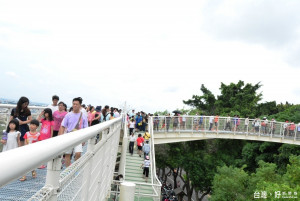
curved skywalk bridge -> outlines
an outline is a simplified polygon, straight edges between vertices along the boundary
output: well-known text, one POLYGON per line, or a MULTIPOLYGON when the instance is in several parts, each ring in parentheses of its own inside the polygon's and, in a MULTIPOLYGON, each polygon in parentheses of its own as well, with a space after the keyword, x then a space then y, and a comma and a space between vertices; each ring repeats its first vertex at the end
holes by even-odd
MULTIPOLYGON (((300 134, 295 131, 285 131, 283 122, 277 122, 271 125, 269 120, 266 129, 260 125, 257 131, 253 130, 252 125, 253 120, 249 120, 249 126, 245 126, 245 119, 240 119, 240 123, 239 127, 234 127, 234 120, 230 122, 231 128, 224 131, 226 127, 226 117, 220 117, 217 126, 210 128, 209 117, 203 117, 202 125, 199 125, 200 116, 185 116, 186 120, 185 125, 173 125, 174 118, 172 119, 161 116, 159 118, 159 124, 156 124, 155 117, 149 119, 149 125, 151 151, 150 155, 151 161, 150 176, 147 184, 142 178, 142 170, 140 166, 144 160, 135 153, 133 157, 128 154, 128 132, 125 120, 121 117, 101 124, 47 140, 5 152, 0 154, 0 159, 1 163, 0 170, 0 200, 6 201, 23 200, 60 200, 64 201, 69 200, 111 200, 115 195, 118 199, 121 195, 115 185, 118 182, 113 181, 115 167, 117 159, 118 152, 122 153, 119 165, 119 170, 118 174, 123 174, 125 181, 136 183, 135 200, 160 200, 160 189, 161 185, 156 175, 155 156, 154 144, 168 143, 185 141, 209 139, 216 138, 254 140, 293 144, 300 145, 300 134), (86 150, 80 159, 73 163, 70 167, 61 169, 61 157, 65 150, 75 146, 82 142, 86 142, 86 150), (47 161, 47 170, 37 170, 37 179, 32 179, 29 172, 47 161), (24 182, 17 181, 18 179, 28 172, 28 180, 24 182), (118 146, 121 139, 122 147, 118 146)), ((10 106, 4 114, 4 118, 8 119, 12 106, 10 106)), ((37 115, 42 108, 31 108, 37 111, 33 115, 37 115)), ((0 105, 0 109, 7 106, 0 105)))
MULTIPOLYGON (((174 127, 173 123, 174 121, 174 117, 171 119, 165 116, 161 116, 157 117, 154 117, 154 123, 158 118, 158 126, 154 125, 154 143, 159 144, 197 140, 214 139, 218 138, 225 139, 237 139, 246 140, 263 141, 281 143, 300 145, 300 131, 296 132, 298 128, 296 124, 295 130, 291 131, 285 128, 285 122, 277 122, 269 120, 265 127, 262 124, 263 120, 259 120, 259 125, 256 130, 253 123, 256 119, 250 119, 248 124, 245 126, 245 119, 240 117, 239 121, 239 125, 235 127, 235 122, 232 116, 226 128, 226 121, 227 117, 219 117, 218 123, 213 122, 212 126, 209 124, 210 116, 203 116, 202 123, 203 124, 199 124, 201 116, 185 116, 186 120, 185 123, 178 123, 178 125, 174 127), (168 127, 168 121, 170 122, 168 127)), ((288 127, 290 124, 287 124, 288 127)))

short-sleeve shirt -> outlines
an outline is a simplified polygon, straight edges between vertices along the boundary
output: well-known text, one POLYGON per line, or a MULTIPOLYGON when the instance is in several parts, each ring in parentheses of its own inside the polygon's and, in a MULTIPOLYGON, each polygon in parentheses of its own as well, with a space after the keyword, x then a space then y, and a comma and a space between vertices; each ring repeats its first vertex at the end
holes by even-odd
MULTIPOLYGON (((75 128, 77 124, 81 114, 80 112, 78 113, 70 112, 65 116, 63 121, 62 122, 61 126, 67 128, 67 132, 71 132, 75 128)), ((80 129, 88 127, 88 121, 87 116, 83 113, 82 112, 82 116, 79 123, 79 129, 80 129)))
POLYGON ((31 111, 29 109, 26 111, 19 112, 18 117, 16 114, 16 108, 14 108, 11 112, 11 116, 13 116, 13 118, 18 118, 23 121, 26 121, 28 116, 31 116, 31 111), (23 119, 25 120, 22 120, 23 119))
POLYGON ((143 146, 142 142, 143 143, 144 142, 144 138, 142 137, 138 137, 137 140, 137 145, 139 146, 143 146))
POLYGON ((51 121, 43 119, 42 118, 41 123, 42 125, 40 131, 40 140, 43 140, 51 138, 51 127, 53 127, 54 123, 54 121, 51 121))
POLYGON ((56 110, 53 114, 54 123, 53 130, 55 131, 59 131, 59 129, 61 125, 62 121, 67 113, 66 111, 61 112, 57 111, 56 110))
POLYGON ((59 109, 58 105, 54 106, 51 104, 46 107, 49 108, 52 110, 52 114, 56 111, 60 110, 59 109))
POLYGON ((33 134, 29 131, 25 133, 27 134, 24 135, 24 139, 27 139, 29 144, 31 144, 39 141, 40 139, 40 133, 38 132, 35 134, 33 134))
POLYGON ((144 167, 149 167, 151 163, 150 160, 144 160, 144 167))
POLYGON ((214 121, 214 117, 212 115, 209 119, 209 123, 213 123, 214 121))

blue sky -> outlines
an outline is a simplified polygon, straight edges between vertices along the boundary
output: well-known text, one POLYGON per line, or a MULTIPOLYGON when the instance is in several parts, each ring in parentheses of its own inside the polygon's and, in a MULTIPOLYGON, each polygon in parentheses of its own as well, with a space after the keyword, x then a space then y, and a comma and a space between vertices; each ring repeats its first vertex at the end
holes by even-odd
POLYGON ((261 81, 264 101, 291 102, 296 104, 300 102, 300 91, 298 75, 300 75, 300 1, 257 1, 253 0, 241 1, 234 0, 230 1, 212 0, 196 1, 115 1, 111 2, 103 1, 53 1, 49 2, 37 1, 9 1, 5 0, 0 2, 0 63, 1 75, 0 96, 17 99, 24 95, 36 102, 50 102, 53 94, 58 95, 69 105, 73 97, 81 96, 86 104, 121 106, 126 101, 130 107, 151 112, 159 110, 183 108, 182 100, 191 98, 193 94, 199 94, 201 83, 218 95, 221 81, 226 84, 240 80, 254 84, 261 81))

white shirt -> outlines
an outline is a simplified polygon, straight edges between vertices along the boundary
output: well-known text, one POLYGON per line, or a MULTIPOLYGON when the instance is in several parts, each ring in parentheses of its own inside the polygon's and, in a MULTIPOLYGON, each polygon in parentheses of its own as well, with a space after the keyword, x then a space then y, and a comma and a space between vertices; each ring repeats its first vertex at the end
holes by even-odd
POLYGON ((231 119, 231 117, 227 117, 226 119, 226 123, 229 123, 231 119))
POLYGON ((136 137, 131 135, 130 134, 129 141, 131 142, 135 142, 136 141, 136 137))
POLYGON ((116 118, 120 117, 120 116, 119 112, 115 112, 114 114, 114 118, 116 118))
POLYGON ((58 110, 58 105, 56 106, 54 106, 51 104, 46 107, 49 108, 52 110, 52 114, 56 111, 58 110))
POLYGON ((83 108, 82 107, 80 111, 84 114, 82 115, 86 115, 84 116, 88 117, 88 115, 87 111, 83 108))
POLYGON ((214 116, 211 116, 209 120, 210 123, 213 123, 214 121, 214 116))
POLYGON ((130 127, 128 128, 135 128, 135 122, 130 122, 130 127))
POLYGON ((245 121, 245 125, 249 125, 249 118, 246 118, 245 121))

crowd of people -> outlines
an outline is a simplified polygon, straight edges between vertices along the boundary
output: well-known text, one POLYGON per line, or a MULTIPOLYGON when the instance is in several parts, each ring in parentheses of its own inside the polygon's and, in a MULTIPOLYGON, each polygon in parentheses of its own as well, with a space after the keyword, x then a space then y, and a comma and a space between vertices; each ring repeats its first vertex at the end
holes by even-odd
MULTIPOLYGON (((239 115, 234 115, 233 117, 228 114, 227 117, 221 119, 224 122, 220 122, 220 116, 218 115, 205 116, 201 114, 196 113, 193 117, 188 117, 185 113, 181 115, 179 112, 172 116, 169 114, 163 117, 160 117, 156 114, 153 119, 153 127, 155 131, 164 130, 169 131, 170 125, 172 125, 174 131, 178 130, 176 129, 184 130, 192 124, 192 129, 198 131, 199 129, 202 130, 207 127, 203 125, 207 122, 208 127, 207 128, 210 131, 217 131, 220 129, 225 131, 242 132, 249 132, 267 134, 275 134, 276 128, 280 128, 280 127, 274 118, 268 121, 267 117, 263 117, 262 119, 258 118, 251 120, 247 117, 241 119, 239 115), (187 124, 189 118, 190 118, 189 125, 187 124), (205 122, 205 117, 207 119, 205 122), (219 124, 222 123, 222 125, 219 124)), ((297 126, 293 121, 287 121, 283 124, 284 134, 286 136, 293 136, 297 131, 297 135, 300 135, 300 122, 297 126)))
MULTIPOLYGON (((85 106, 81 97, 77 97, 72 100, 72 106, 68 110, 67 106, 64 102, 60 101, 58 96, 54 95, 52 98, 52 104, 48 105, 38 116, 36 119, 33 119, 30 109, 28 108, 29 100, 27 97, 21 97, 17 103, 16 108, 12 109, 8 125, 2 136, 1 142, 3 145, 3 152, 40 141, 46 140, 53 137, 91 126, 119 117, 121 112, 118 108, 114 108, 107 105, 102 108, 100 105, 95 107, 91 105, 85 106)), ((73 149, 67 150, 64 155, 65 166, 68 167, 71 163, 71 156, 74 154, 75 161, 80 158, 83 151, 82 142, 73 149)), ((36 171, 32 170, 32 177, 36 179, 36 171)), ((26 176, 23 176, 19 181, 26 181, 26 176)), ((42 169, 47 166, 42 165, 38 168, 42 169)))

